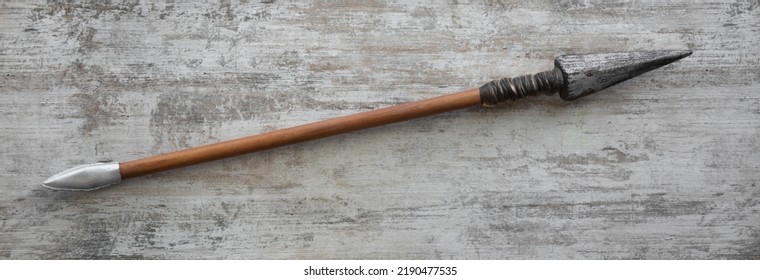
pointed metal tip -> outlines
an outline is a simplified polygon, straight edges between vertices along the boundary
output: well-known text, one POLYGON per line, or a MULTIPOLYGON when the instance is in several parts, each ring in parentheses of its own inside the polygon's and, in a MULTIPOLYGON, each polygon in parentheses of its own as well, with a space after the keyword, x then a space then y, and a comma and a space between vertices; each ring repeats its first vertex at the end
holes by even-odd
POLYGON ((689 56, 694 53, 690 50, 669 50, 665 51, 642 52, 640 53, 645 53, 650 55, 650 58, 654 60, 651 64, 660 63, 655 68, 663 66, 689 56))
POLYGON ((685 50, 683 51, 676 51, 674 52, 678 52, 677 58, 675 59, 678 60, 687 57, 693 54, 693 51, 689 50, 685 50))
POLYGON ((663 66, 693 54, 691 50, 668 50, 666 51, 632 52, 567 55, 559 56, 555 61, 555 65, 561 72, 564 80, 560 95, 564 100, 573 100, 601 90, 636 76, 663 66))
POLYGON ((87 191, 94 190, 115 184, 120 183, 122 179, 120 173, 118 161, 110 163, 100 163, 81 165, 56 174, 47 179, 41 184, 43 187, 55 190, 72 191, 87 191))

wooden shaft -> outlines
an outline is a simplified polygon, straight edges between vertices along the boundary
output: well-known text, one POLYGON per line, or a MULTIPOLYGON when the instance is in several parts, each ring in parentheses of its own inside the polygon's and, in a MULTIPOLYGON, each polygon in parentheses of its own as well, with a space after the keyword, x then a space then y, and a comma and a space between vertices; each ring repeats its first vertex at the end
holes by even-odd
POLYGON ((120 163, 120 175, 125 179, 225 158, 331 136, 359 130, 417 118, 469 107, 481 104, 480 89, 474 89, 438 97, 384 108, 289 128, 212 144, 187 149, 120 163))

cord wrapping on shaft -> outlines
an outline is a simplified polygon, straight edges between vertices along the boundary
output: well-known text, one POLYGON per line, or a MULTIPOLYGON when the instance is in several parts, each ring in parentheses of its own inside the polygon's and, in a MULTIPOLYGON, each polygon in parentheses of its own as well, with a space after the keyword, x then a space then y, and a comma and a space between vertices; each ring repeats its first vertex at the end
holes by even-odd
POLYGON ((561 71, 555 67, 555 69, 534 74, 520 76, 512 78, 505 78, 492 81, 480 87, 481 103, 486 106, 494 106, 505 102, 509 100, 512 101, 529 96, 543 94, 551 95, 558 91, 563 84, 563 79, 561 71))

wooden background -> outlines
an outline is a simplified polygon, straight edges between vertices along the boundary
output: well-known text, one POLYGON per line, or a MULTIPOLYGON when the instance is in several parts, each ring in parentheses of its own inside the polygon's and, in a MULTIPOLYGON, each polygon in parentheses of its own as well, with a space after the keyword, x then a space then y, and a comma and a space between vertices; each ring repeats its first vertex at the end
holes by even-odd
POLYGON ((257 1, 194 3, 155 3, 118 2, 56 3, 9 1, 0 4, 0 258, 17 259, 60 258, 339 259, 759 259, 760 253, 760 6, 759 1, 569 1, 295 1, 257 1), (82 193, 53 192, 38 186, 46 177, 72 166, 107 159, 126 160, 426 98, 475 87, 496 78, 551 69, 556 54, 657 49, 693 49, 693 56, 576 102, 564 102, 555 96, 535 98, 496 108, 475 108, 135 179, 101 191, 82 193))

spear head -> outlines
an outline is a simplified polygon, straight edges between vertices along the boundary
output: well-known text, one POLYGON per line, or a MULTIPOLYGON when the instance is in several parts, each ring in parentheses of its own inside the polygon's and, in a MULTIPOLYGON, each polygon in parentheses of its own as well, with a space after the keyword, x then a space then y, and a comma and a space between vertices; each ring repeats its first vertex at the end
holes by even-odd
POLYGON ((690 55, 692 51, 653 51, 649 52, 627 52, 572 55, 563 55, 555 58, 555 65, 562 75, 563 81, 563 86, 560 90, 560 97, 564 100, 573 100, 601 90, 631 78, 660 67, 690 55))
POLYGON ((665 51, 629 52, 564 55, 555 58, 555 69, 529 75, 499 79, 483 85, 480 89, 481 98, 483 105, 495 105, 532 95, 545 94, 549 95, 559 92, 562 99, 569 101, 588 95, 649 71, 660 67, 690 55, 692 51, 665 51))

